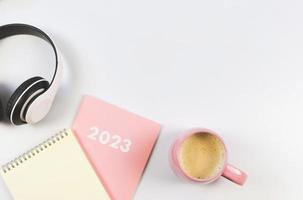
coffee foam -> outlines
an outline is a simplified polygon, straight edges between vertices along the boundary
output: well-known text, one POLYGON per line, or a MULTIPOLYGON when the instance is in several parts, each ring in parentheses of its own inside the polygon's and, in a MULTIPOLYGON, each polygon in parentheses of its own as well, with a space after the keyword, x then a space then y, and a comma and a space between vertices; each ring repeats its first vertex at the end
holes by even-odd
POLYGON ((209 133, 203 133, 197 133, 191 136, 184 140, 181 146, 179 157, 181 167, 188 176, 193 177, 199 179, 206 179, 210 178, 214 176, 221 171, 224 165, 225 155, 225 151, 224 144, 215 136, 209 133))

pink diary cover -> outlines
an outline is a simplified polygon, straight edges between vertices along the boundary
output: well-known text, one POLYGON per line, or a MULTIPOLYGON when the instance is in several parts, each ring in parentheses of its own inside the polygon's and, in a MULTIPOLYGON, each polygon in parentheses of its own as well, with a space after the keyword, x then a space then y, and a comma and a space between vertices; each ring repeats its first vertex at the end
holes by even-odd
POLYGON ((96 172, 113 200, 128 200, 132 199, 154 145, 158 137, 160 129, 159 124, 122 109, 90 96, 85 96, 81 104, 80 109, 73 125, 73 128, 79 141, 90 160, 96 172))

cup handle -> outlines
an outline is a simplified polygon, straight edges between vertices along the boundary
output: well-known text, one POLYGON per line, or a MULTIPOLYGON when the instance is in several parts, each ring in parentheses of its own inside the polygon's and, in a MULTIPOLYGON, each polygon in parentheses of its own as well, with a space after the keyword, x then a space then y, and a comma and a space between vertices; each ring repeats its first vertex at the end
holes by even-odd
POLYGON ((237 184, 242 185, 244 184, 247 178, 247 177, 246 173, 245 173, 239 169, 229 164, 227 164, 223 173, 222 176, 233 182, 237 184))

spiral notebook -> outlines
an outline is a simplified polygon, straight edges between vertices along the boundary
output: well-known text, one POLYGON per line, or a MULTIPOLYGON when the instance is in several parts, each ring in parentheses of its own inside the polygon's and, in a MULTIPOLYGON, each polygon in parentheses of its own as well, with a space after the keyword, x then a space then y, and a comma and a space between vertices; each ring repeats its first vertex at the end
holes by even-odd
POLYGON ((64 130, 17 158, 11 162, 3 166, 1 170, 1 174, 14 199, 19 200, 82 200, 86 199, 95 200, 110 200, 110 199, 87 159, 78 143, 76 138, 71 130, 64 130))

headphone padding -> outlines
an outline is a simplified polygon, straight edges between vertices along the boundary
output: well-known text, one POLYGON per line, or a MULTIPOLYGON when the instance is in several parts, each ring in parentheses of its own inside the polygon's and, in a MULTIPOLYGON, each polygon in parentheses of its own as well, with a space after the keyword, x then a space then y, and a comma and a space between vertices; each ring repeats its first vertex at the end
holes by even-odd
POLYGON ((1 100, 0 101, 0 122, 2 120, 4 116, 4 112, 3 107, 1 100))
POLYGON ((10 98, 7 104, 6 110, 6 114, 11 123, 15 125, 20 125, 26 123, 25 121, 21 119, 21 113, 23 106, 28 106, 23 104, 27 103, 28 104, 27 100, 31 97, 30 102, 46 90, 49 86, 49 85, 48 81, 47 81, 41 77, 34 77, 27 80, 20 85, 14 92, 10 98), (37 93, 40 89, 42 91, 38 93, 37 93), (35 96, 31 96, 34 95, 35 93, 35 96))

